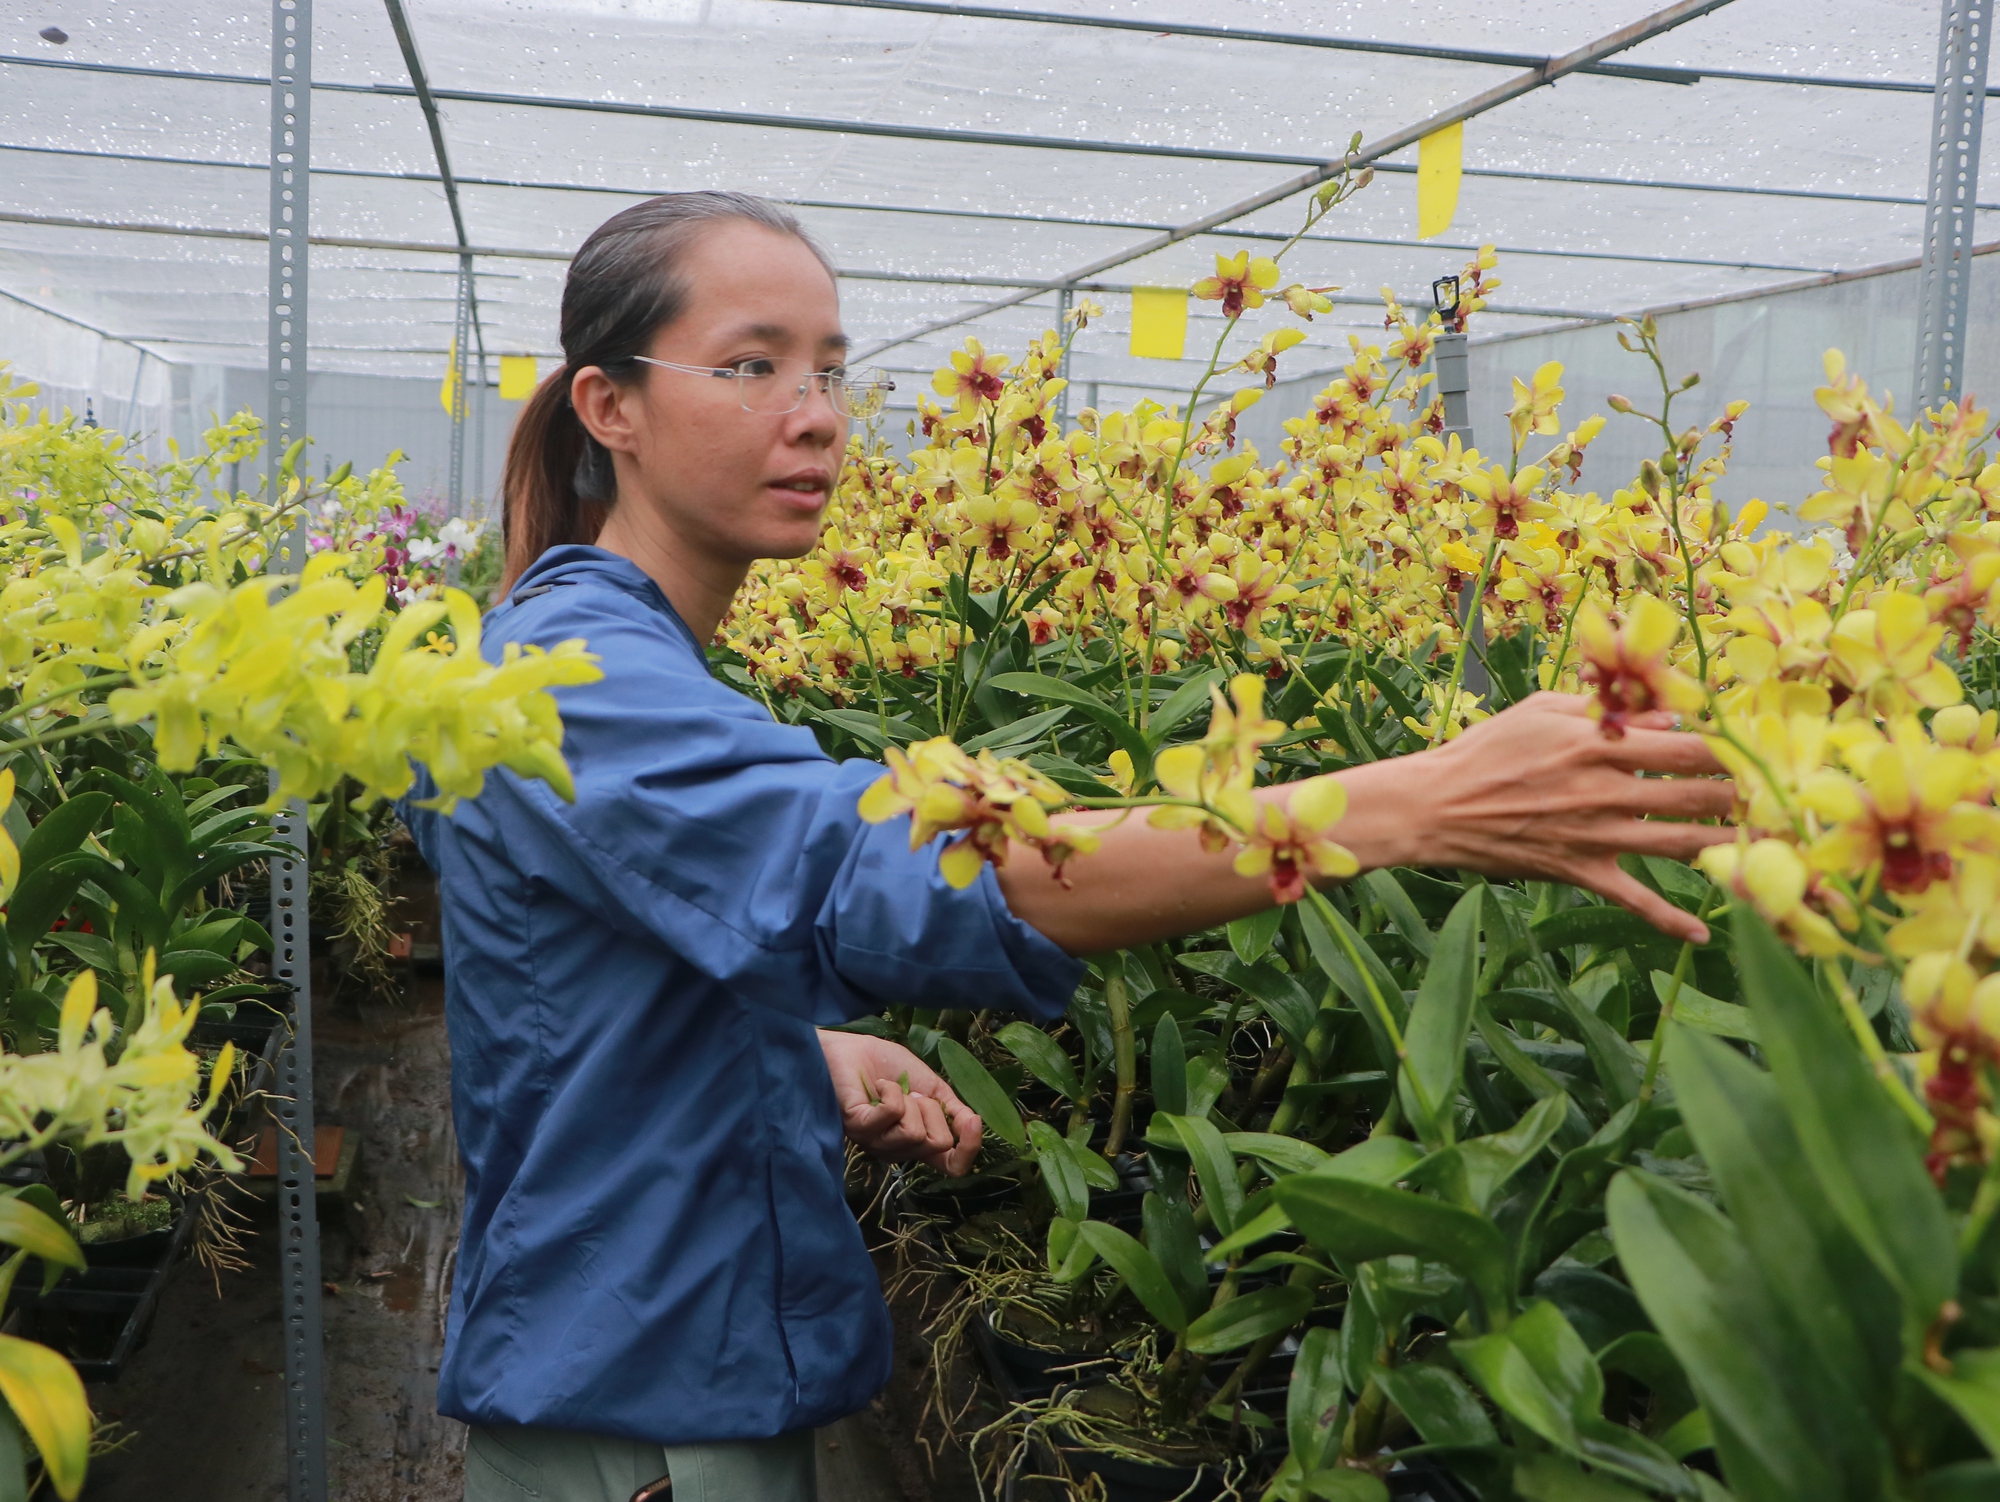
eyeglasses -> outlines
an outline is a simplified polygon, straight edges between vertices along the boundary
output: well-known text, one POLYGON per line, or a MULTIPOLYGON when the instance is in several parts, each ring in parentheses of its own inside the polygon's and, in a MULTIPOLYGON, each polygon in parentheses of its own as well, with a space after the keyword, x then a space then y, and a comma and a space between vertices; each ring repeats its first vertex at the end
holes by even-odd
POLYGON ((724 367, 701 367, 634 355, 640 362, 676 372, 733 380, 743 409, 759 415, 784 415, 801 407, 813 383, 818 380, 838 414, 866 419, 880 414, 889 392, 897 388, 887 373, 875 368, 851 371, 839 366, 829 370, 813 370, 806 362, 757 357, 724 367))

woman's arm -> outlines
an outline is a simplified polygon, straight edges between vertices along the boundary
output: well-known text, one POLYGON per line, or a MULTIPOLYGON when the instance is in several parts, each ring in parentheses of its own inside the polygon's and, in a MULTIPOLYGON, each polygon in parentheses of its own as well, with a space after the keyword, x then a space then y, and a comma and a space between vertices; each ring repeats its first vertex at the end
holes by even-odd
MULTIPOLYGON (((1642 779, 1636 773, 1712 774, 1721 770, 1699 737, 1667 730, 1667 716, 1643 717, 1620 739, 1606 739, 1581 698, 1544 692, 1475 727, 1441 748, 1330 774, 1347 788, 1347 814, 1329 835, 1354 853, 1363 869, 1397 865, 1457 867, 1491 874, 1564 881, 1598 892, 1678 938, 1706 942, 1706 926, 1621 871, 1615 859, 1626 851, 1686 859, 1707 845, 1734 838, 1730 829, 1648 819, 1703 819, 1728 813, 1734 793, 1728 781, 1642 779)), ((1191 830, 1152 829, 1142 813, 1124 817, 1098 812, 1063 817, 1103 828, 1101 848, 1067 866, 1074 887, 1066 891, 1032 855, 1017 856, 997 872, 1010 911, 1072 954, 1088 954, 1180 935, 1251 914, 1272 905, 1266 884, 1236 874, 1230 853, 1205 853, 1191 830)), ((1286 799, 1301 783, 1258 790, 1259 799, 1286 799)))

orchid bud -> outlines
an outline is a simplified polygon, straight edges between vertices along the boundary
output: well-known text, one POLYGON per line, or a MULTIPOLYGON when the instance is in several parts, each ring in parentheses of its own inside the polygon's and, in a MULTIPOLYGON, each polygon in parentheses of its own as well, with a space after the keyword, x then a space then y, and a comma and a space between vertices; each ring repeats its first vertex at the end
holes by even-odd
MULTIPOLYGON (((1612 411, 1622 414, 1630 414, 1634 410, 1632 402, 1622 395, 1613 394, 1608 397, 1607 402, 1612 411)), ((1621 333, 1620 337, 1622 342, 1624 337, 1621 333)))
POLYGON ((1685 391, 1691 389, 1699 384, 1700 378, 1699 373, 1690 373, 1681 381, 1680 390, 1685 391))

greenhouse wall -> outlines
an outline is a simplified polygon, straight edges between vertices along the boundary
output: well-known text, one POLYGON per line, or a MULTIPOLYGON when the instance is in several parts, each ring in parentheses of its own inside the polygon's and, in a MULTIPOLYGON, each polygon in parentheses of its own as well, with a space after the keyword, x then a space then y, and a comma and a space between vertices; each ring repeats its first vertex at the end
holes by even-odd
MULTIPOLYGON (((10 362, 13 376, 37 382, 36 407, 92 414, 101 425, 136 436, 139 451, 155 462, 166 458, 169 436, 187 453, 216 419, 246 408, 261 416, 267 403, 265 370, 163 360, 148 351, 10 297, 0 296, 0 359, 10 362)), ((436 379, 319 371, 307 377, 313 471, 323 474, 346 460, 365 472, 397 448, 406 456, 398 468, 408 494, 421 504, 440 508, 449 489, 451 422, 439 398, 442 370, 436 379)), ((484 515, 479 497, 498 491, 508 434, 521 405, 474 386, 469 393, 465 466, 466 511, 484 515)), ((237 484, 255 489, 262 465, 245 463, 237 484)))
MULTIPOLYGON (((1827 422, 1812 394, 1824 381, 1824 351, 1837 347, 1874 391, 1892 393, 1905 411, 1916 362, 1918 270, 1912 265, 1822 279, 1786 291, 1693 303, 1657 314, 1670 376, 1699 373, 1700 385, 1675 400, 1674 426, 1711 422, 1731 399, 1752 403, 1738 427, 1730 474, 1718 491, 1731 506, 1759 497, 1774 507, 1794 504, 1820 487, 1814 457, 1824 453, 1827 422)), ((1647 411, 1658 411, 1658 385, 1649 364, 1619 347, 1615 324, 1589 323, 1470 341, 1471 411, 1475 441, 1485 451, 1505 457, 1511 382, 1553 359, 1564 365, 1566 427, 1595 411, 1606 414, 1609 424, 1591 450, 1582 481, 1605 494, 1632 480, 1642 459, 1660 453, 1657 429, 1611 412, 1606 399, 1617 392, 1647 411)), ((1964 384, 1974 396, 2000 403, 2000 399, 2000 245, 1975 254, 1964 384)), ((1239 431, 1267 454, 1275 454, 1285 419, 1307 412, 1315 394, 1337 373, 1324 371, 1279 384, 1239 423, 1239 431)))

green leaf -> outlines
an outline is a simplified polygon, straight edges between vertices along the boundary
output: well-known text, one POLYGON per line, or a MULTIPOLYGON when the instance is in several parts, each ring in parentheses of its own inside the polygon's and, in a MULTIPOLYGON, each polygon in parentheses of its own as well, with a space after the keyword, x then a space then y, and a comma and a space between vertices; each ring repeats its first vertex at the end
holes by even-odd
POLYGON ((1062 1047, 1040 1029, 1021 1021, 1014 1021, 1001 1028, 996 1035, 996 1040, 1041 1082, 1072 1102, 1083 1099, 1083 1089, 1074 1065, 1062 1047))
POLYGON ((1206 1118, 1230 1085, 1229 1067, 1218 1052, 1205 1051, 1188 1060, 1186 1115, 1206 1118))
POLYGON ((1605 1203, 1621 1266, 1651 1320, 1680 1362, 1710 1418, 1723 1471, 1743 1502, 1795 1502, 1802 1498, 1866 1498, 1878 1496, 1888 1452, 1870 1416, 1841 1401, 1840 1388, 1814 1377, 1800 1357, 1802 1335, 1765 1288, 1739 1232, 1719 1210, 1681 1189, 1636 1169, 1625 1169, 1612 1182, 1605 1203))
POLYGON ((1405 1025, 1408 1007, 1400 986, 1383 961, 1318 889, 1308 888, 1307 901, 1297 906, 1310 953, 1325 975, 1360 1012, 1375 1033, 1384 1068, 1394 1070, 1397 1060, 1384 1035, 1378 1035, 1381 1025, 1373 997, 1378 993, 1399 1028, 1405 1025), (1358 955, 1365 972, 1354 964, 1353 955, 1358 955))
MULTIPOLYGON (((1756 1029, 1748 1008, 1711 997, 1697 990, 1682 980, 1674 1004, 1673 1021, 1715 1036, 1757 1042, 1756 1029)), ((1673 976, 1667 971, 1653 970, 1650 977, 1653 988, 1663 1007, 1669 995, 1675 994, 1673 976)))
POLYGON ((1714 1448, 1713 1430, 1705 1411, 1697 1407, 1659 1433, 1658 1441, 1662 1448, 1677 1459, 1684 1459, 1687 1455, 1714 1448))
POLYGON ((1296 979, 1266 963, 1247 964, 1229 952, 1193 952, 1177 956, 1177 962, 1187 968, 1223 979, 1257 1000, 1296 1050, 1301 1047, 1316 1018, 1318 1007, 1296 979))
POLYGON ((1634 1378, 1651 1392, 1654 1399, 1652 1425, 1670 1425, 1697 1408, 1698 1403, 1684 1370, 1664 1340, 1655 1331, 1640 1330, 1621 1336, 1597 1352, 1600 1369, 1607 1373, 1617 1372, 1634 1378))
POLYGON ((10 1410, 0 1404, 0 1502, 31 1502, 26 1471, 29 1453, 25 1437, 10 1410))
POLYGON ((0 1335, 0 1392, 41 1455, 51 1481, 62 1499, 75 1499, 82 1486, 88 1461, 92 1419, 83 1385, 69 1362, 50 1348, 17 1337, 0 1335))
POLYGON ((1221 675, 1219 670, 1210 670, 1195 675, 1172 691, 1153 711, 1148 721, 1148 737, 1157 748, 1169 733, 1197 710, 1211 703, 1210 686, 1219 682, 1221 675))
POLYGON ((1433 953, 1435 938, 1403 887, 1392 872, 1384 869, 1367 872, 1360 883, 1372 898, 1381 904, 1391 924, 1420 957, 1429 959, 1433 953))
POLYGON ((78 1269, 86 1267, 85 1258, 64 1223, 20 1197, 0 1198, 0 1242, 18 1247, 49 1262, 78 1269))
POLYGON ((1417 1194, 1338 1177, 1324 1171, 1280 1179, 1272 1191, 1302 1236, 1346 1263, 1357 1263, 1388 1255, 1411 1255, 1445 1263, 1465 1277, 1494 1314, 1505 1314, 1512 1285, 1511 1259, 1500 1231, 1485 1217, 1417 1194))
POLYGON ((1086 1221, 1079 1226, 1078 1235, 1120 1276, 1129 1290, 1156 1320, 1177 1333, 1186 1331, 1190 1324, 1183 1304, 1160 1263, 1150 1251, 1129 1234, 1102 1222, 1086 1221))
POLYGON ((1192 1210, 1184 1200, 1170 1200, 1156 1191, 1148 1191, 1142 1199, 1142 1222, 1147 1248, 1156 1256, 1184 1307, 1192 1315, 1206 1310, 1213 1292, 1204 1266, 1202 1248, 1194 1224, 1192 1210))
POLYGON ((1080 1136, 1072 1135, 1064 1139, 1067 1151, 1072 1161, 1076 1164, 1086 1183, 1095 1189, 1112 1192, 1121 1186, 1115 1168, 1101 1154, 1092 1150, 1080 1136))
POLYGON ((203 950, 174 950, 158 956, 156 973, 175 977, 177 994, 185 998, 192 988, 201 987, 235 972, 238 967, 232 957, 203 950))
POLYGON ((1058 1215, 1072 1221, 1081 1221, 1088 1216, 1089 1190, 1080 1168, 1072 1159, 1069 1144, 1047 1123, 1038 1120, 1028 1123, 1027 1134, 1041 1170, 1043 1183, 1055 1204, 1058 1215))
POLYGON ((1210 1260, 1222 1262, 1261 1241, 1291 1228, 1291 1219, 1282 1206, 1271 1204, 1241 1222, 1232 1233, 1210 1249, 1207 1255, 1210 1260))
POLYGON ((1390 1502, 1391 1493, 1383 1480, 1371 1473, 1347 1467, 1335 1467, 1316 1471, 1306 1479, 1305 1486, 1309 1495, 1323 1502, 1390 1502))
POLYGON ((46 940, 73 954, 87 965, 115 978, 121 974, 116 951, 109 940, 99 935, 73 930, 58 930, 46 935, 46 940))
POLYGON ((1230 922, 1226 930, 1231 949, 1245 966, 1258 962, 1269 948, 1283 921, 1284 908, 1273 907, 1257 914, 1230 922))
POLYGON ((1069 706, 1059 706, 1054 709, 1035 713, 971 738, 961 743, 961 749, 975 755, 982 750, 992 750, 997 758, 1011 755, 1040 741, 1071 712, 1069 706))
POLYGON ((1607 1477, 1584 1472, 1574 1462, 1557 1455, 1545 1454, 1518 1456, 1513 1473, 1515 1494, 1526 1502, 1645 1502, 1646 1495, 1607 1477))
POLYGON ((1157 1111, 1149 1128, 1149 1137, 1155 1127, 1162 1127, 1178 1139, 1177 1146, 1191 1158, 1203 1193, 1203 1201, 1219 1233, 1226 1237, 1234 1230, 1244 1205, 1235 1160, 1220 1131, 1208 1120, 1157 1111))
POLYGON ((1330 1453, 1338 1439, 1337 1422, 1344 1393, 1344 1383, 1340 1367, 1337 1331, 1317 1326, 1302 1333, 1287 1392, 1286 1432, 1289 1451, 1302 1474, 1312 1474, 1333 1457, 1330 1453))
POLYGON ((1240 1295, 1212 1308, 1191 1323, 1186 1331, 1188 1348, 1200 1355, 1216 1355, 1231 1351, 1291 1328, 1304 1318, 1314 1302, 1311 1289, 1293 1284, 1279 1284, 1240 1295))
POLYGON ((1333 1160, 1324 1150, 1290 1136, 1259 1132, 1223 1133, 1223 1140, 1231 1153, 1252 1158, 1281 1174, 1311 1172, 1329 1165, 1333 1160))
POLYGON ((1908 1362, 1905 1369, 1957 1412, 1994 1457, 2000 1457, 2000 1349, 1958 1350, 1950 1353, 1951 1374, 1940 1373, 1921 1360, 1908 1362))
POLYGON ((87 848, 89 838, 97 829, 113 801, 111 795, 99 792, 79 793, 51 810, 34 829, 20 848, 22 879, 58 858, 87 848))
POLYGON ((1815 1177, 1773 1077, 1727 1045, 1697 1033, 1673 1029, 1665 1042, 1665 1057, 1687 1127, 1771 1296, 1786 1306, 1810 1347, 1812 1365, 1844 1389, 1857 1412, 1884 1412, 1894 1401, 1895 1373, 1902 1354, 1897 1295, 1835 1210, 1815 1177))
POLYGON ((1913 1348, 1958 1285, 1958 1256, 1947 1210, 1923 1163, 1924 1144, 1874 1076, 1838 1012, 1824 1002, 1801 967, 1752 908, 1738 902, 1733 909, 1732 931, 1739 972, 1764 1054, 1802 1148, 1830 1202, 1885 1277, 1904 1295, 1905 1345, 1913 1348))
POLYGON ((1153 1036, 1150 1058, 1150 1075, 1153 1100, 1158 1111, 1177 1116, 1186 1114, 1188 1089, 1187 1060, 1181 1034, 1175 1018, 1170 1014, 1161 1017, 1153 1036))
POLYGON ((1025 1147, 1027 1139, 1021 1116, 1013 1101, 980 1062, 957 1041, 947 1036, 940 1038, 938 1045, 939 1058, 954 1089, 981 1118, 986 1128, 1016 1148, 1025 1147))
POLYGON ((1620 907, 1608 905, 1590 905, 1565 909, 1532 924, 1532 932, 1543 950, 1568 948, 1582 944, 1598 949, 1612 949, 1636 946, 1645 949, 1656 948, 1667 942, 1663 935, 1644 920, 1620 907))
POLYGON ((1503 1132, 1474 1139, 1440 1150, 1409 1171, 1409 1179, 1463 1201, 1468 1208, 1484 1212, 1500 1189, 1540 1154, 1567 1118, 1571 1102, 1560 1093, 1537 1102, 1512 1127, 1503 1132))
POLYGON ((1408 1063, 1398 1082, 1404 1106, 1427 1146, 1447 1146, 1455 1137, 1455 1119, 1478 976, 1478 933, 1486 889, 1476 886, 1456 904, 1437 935, 1434 952, 1410 1012, 1406 1036, 1408 1063))
POLYGON ((89 853, 75 852, 54 858, 22 877, 7 908, 7 935, 19 961, 25 964, 30 948, 48 932, 52 924, 69 908, 85 878, 102 863, 101 858, 89 853))
POLYGON ((809 718, 831 725, 878 754, 891 745, 905 745, 918 738, 918 728, 903 718, 890 716, 885 727, 880 716, 852 710, 814 708, 809 711, 809 718))
POLYGON ((1442 1366, 1423 1364, 1376 1369, 1373 1380, 1409 1419, 1426 1444, 1462 1447, 1498 1444, 1498 1436, 1483 1406, 1460 1378, 1442 1366))
POLYGON ((1503 1330, 1476 1339, 1451 1342, 1453 1355, 1495 1402, 1513 1419, 1568 1453, 1672 1496, 1692 1499, 1698 1495, 1695 1483, 1668 1453, 1639 1434, 1602 1418, 1603 1375, 1587 1346, 1555 1305, 1538 1301, 1503 1330))
MULTIPOLYGON (((1310 1170, 1313 1175, 1356 1180, 1367 1184, 1389 1185, 1401 1179, 1425 1157, 1421 1149, 1407 1139, 1391 1136, 1369 1138, 1310 1170)), ((1264 1239, 1291 1228, 1291 1218, 1282 1205, 1272 1203, 1243 1223, 1208 1252, 1209 1261, 1221 1262, 1264 1239)))
POLYGON ((1126 751, 1142 784, 1151 777, 1152 749, 1143 735, 1094 693, 1062 679, 1024 672, 1005 672, 986 679, 987 685, 993 688, 1027 695, 1078 709, 1109 733, 1118 747, 1126 751))
POLYGON ((203 921, 189 923, 170 933, 169 948, 175 951, 206 951, 233 957, 248 919, 238 913, 218 920, 207 914, 202 914, 203 921))

